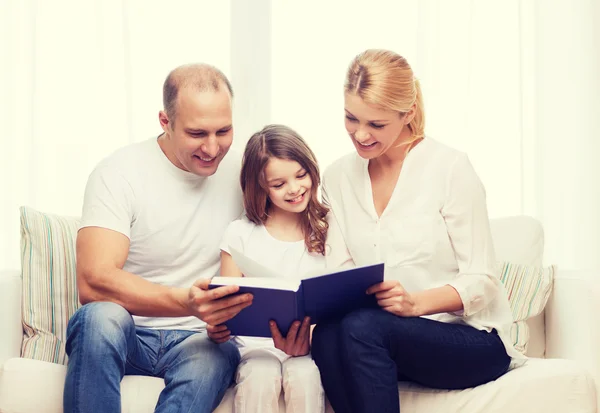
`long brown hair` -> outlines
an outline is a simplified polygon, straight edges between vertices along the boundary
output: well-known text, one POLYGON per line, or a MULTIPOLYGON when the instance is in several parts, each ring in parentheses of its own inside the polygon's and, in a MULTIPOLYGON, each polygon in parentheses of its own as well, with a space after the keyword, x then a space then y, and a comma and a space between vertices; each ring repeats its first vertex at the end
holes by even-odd
POLYGON ((308 251, 325 255, 325 243, 328 226, 326 219, 328 209, 317 199, 317 190, 320 184, 320 174, 318 165, 315 155, 302 138, 292 129, 283 125, 267 125, 260 131, 254 134, 247 143, 243 157, 240 181, 243 193, 245 211, 249 220, 258 225, 265 223, 272 204, 268 196, 268 187, 265 174, 265 169, 269 159, 273 157, 284 160, 296 161, 307 171, 312 181, 311 196, 307 207, 302 214, 301 222, 308 251))
POLYGON ((415 106, 415 116, 408 125, 415 140, 424 137, 425 120, 423 99, 420 84, 407 60, 394 52, 387 50, 369 49, 356 56, 351 63, 346 74, 345 92, 355 94, 362 98, 365 103, 370 104, 389 110, 399 112, 401 117, 415 106))

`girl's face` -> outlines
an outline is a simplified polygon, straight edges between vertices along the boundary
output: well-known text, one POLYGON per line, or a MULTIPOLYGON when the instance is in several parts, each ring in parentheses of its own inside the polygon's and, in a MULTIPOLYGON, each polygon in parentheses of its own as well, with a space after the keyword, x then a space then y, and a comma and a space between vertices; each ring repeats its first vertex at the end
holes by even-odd
POLYGON ((265 173, 268 189, 268 195, 274 207, 286 212, 299 213, 303 212, 307 207, 311 196, 312 180, 309 174, 298 162, 290 160, 271 157, 268 162, 265 169, 265 173))

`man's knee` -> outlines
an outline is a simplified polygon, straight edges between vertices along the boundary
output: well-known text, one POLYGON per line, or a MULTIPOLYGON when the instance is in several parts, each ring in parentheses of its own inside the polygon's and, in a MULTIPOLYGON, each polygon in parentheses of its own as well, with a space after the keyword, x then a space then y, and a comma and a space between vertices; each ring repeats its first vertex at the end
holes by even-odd
POLYGON ((123 333, 128 329, 135 327, 132 317, 127 310, 117 304, 110 302, 94 302, 85 305, 78 309, 69 321, 67 332, 67 345, 79 336, 86 335, 92 335, 97 339, 106 339, 111 340, 123 337, 123 333))
POLYGON ((182 347, 180 356, 183 362, 186 366, 183 372, 192 380, 197 379, 202 380, 208 378, 228 377, 232 378, 238 366, 240 359, 239 351, 233 343, 229 342, 218 344, 214 343, 204 334, 199 333, 189 337, 181 343, 182 347))

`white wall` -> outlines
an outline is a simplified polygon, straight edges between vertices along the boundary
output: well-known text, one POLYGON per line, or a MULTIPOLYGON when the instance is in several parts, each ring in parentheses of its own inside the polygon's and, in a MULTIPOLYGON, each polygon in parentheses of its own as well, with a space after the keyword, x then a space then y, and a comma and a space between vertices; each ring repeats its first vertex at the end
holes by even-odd
POLYGON ((51 2, 3 0, 0 16, 0 45, 4 63, 0 67, 0 121, 5 131, 0 138, 0 269, 19 266, 19 235, 18 206, 26 205, 57 214, 79 215, 85 179, 98 160, 121 146, 160 133, 156 116, 161 107, 161 85, 169 70, 182 63, 204 61, 220 67, 231 79, 235 90, 235 148, 241 150, 250 134, 270 122, 284 123, 298 130, 313 147, 323 167, 352 148, 343 128, 342 88, 345 69, 354 55, 368 47, 389 48, 407 56, 422 83, 427 113, 427 134, 467 152, 486 186, 491 217, 526 213, 542 220, 547 232, 546 260, 565 268, 600 268, 600 167, 594 162, 600 152, 600 102, 600 32, 600 9, 597 0, 507 0, 503 2, 476 2, 468 0, 373 0, 369 2, 354 0, 325 2, 316 0, 298 2, 260 0, 200 1, 194 0, 152 1, 55 0, 51 2))

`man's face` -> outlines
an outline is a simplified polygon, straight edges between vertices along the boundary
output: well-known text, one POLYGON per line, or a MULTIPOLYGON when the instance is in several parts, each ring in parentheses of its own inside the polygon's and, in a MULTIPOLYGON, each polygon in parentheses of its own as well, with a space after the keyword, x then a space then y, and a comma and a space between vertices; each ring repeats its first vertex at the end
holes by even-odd
POLYGON ((232 115, 231 98, 226 87, 222 87, 217 91, 197 91, 189 87, 180 89, 177 97, 176 118, 174 123, 169 121, 165 113, 161 112, 159 116, 163 129, 170 138, 168 147, 167 156, 176 167, 199 176, 210 176, 215 173, 220 162, 228 152, 233 140, 232 115))

